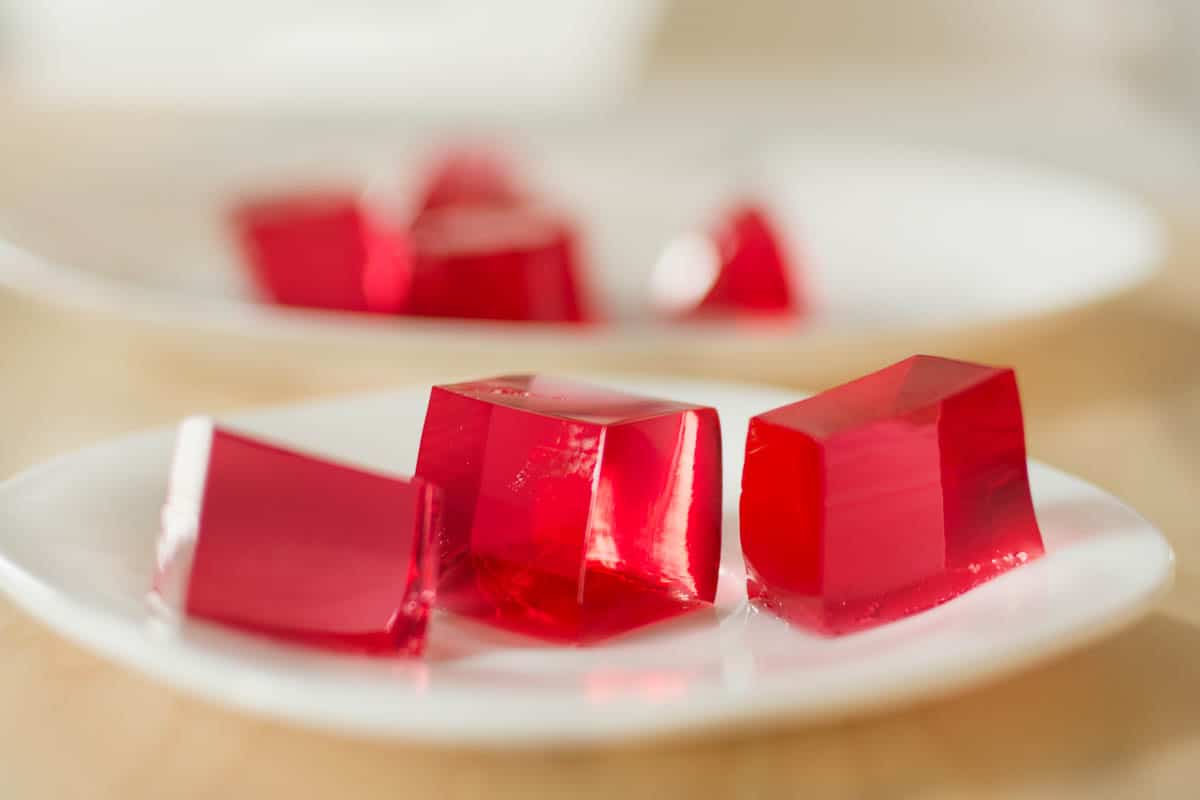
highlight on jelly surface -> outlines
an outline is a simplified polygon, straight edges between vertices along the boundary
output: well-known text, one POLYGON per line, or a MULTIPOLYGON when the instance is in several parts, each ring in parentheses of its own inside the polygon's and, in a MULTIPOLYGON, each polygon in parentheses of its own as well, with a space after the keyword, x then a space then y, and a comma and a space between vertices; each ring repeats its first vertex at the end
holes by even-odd
POLYGON ((437 559, 434 544, 441 518, 440 492, 424 479, 403 480, 332 463, 224 430, 208 418, 194 417, 182 423, 169 479, 152 596, 172 619, 200 619, 316 647, 384 654, 419 654, 424 646, 428 614, 436 592, 437 559))
POLYGON ((547 322, 582 322, 591 317, 582 279, 581 248, 576 230, 563 216, 533 205, 498 207, 463 205, 439 208, 419 216, 413 227, 414 278, 408 313, 423 316, 547 322))
POLYGON ((652 274, 651 293, 655 304, 661 312, 686 317, 795 317, 804 315, 808 305, 800 281, 798 256, 787 252, 783 239, 764 208, 751 202, 729 209, 712 231, 685 234, 671 241, 661 254, 652 274))
POLYGON ((840 634, 881 624, 936 606, 1044 553, 1029 489, 1022 415, 1014 370, 920 355, 804 400, 757 415, 749 422, 740 506, 741 536, 750 599, 796 624, 827 634, 840 634))
POLYGON ((445 535, 442 539, 439 606, 512 630, 566 643, 590 642, 712 604, 717 586, 721 535, 721 440, 717 412, 706 406, 630 395, 578 382, 543 376, 517 375, 433 387, 420 445, 417 475, 443 487, 446 505, 445 535))

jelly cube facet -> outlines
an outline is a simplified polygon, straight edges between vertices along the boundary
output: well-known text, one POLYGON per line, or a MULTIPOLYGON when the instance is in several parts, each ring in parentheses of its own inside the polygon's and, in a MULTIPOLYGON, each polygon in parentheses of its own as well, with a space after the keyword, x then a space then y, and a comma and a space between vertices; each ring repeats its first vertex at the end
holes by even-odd
POLYGON ((436 590, 436 539, 440 516, 440 494, 435 487, 420 478, 408 481, 358 470, 287 450, 221 429, 205 418, 191 418, 181 426, 163 518, 154 586, 155 597, 172 612, 305 644, 341 650, 416 654, 423 648, 428 612, 436 590))
POLYGON ((897 619, 939 604, 1044 552, 1029 491, 1021 408, 1014 371, 925 356, 915 357, 815 396, 753 417, 749 425, 740 505, 741 535, 750 598, 793 622, 826 633, 839 634, 897 619))
POLYGON ((564 642, 589 642, 712 603, 715 594, 720 554, 721 502, 721 451, 719 421, 713 408, 627 395, 575 382, 544 377, 509 376, 433 388, 420 447, 417 474, 444 488, 447 511, 441 549, 440 603, 448 609, 518 631, 564 642))
POLYGON ((411 288, 412 262, 407 237, 399 228, 386 223, 370 212, 354 195, 337 193, 272 198, 244 204, 234 213, 234 224, 246 258, 261 289, 277 304, 335 310, 393 313, 403 310, 411 288))

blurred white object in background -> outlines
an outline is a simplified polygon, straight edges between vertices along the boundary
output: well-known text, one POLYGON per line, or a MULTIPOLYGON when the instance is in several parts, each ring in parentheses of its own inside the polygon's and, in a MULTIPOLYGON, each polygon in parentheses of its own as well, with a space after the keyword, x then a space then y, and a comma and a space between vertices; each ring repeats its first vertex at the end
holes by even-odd
POLYGON ((348 104, 366 103, 504 114, 545 107, 584 107, 620 98, 636 69, 660 7, 658 0, 511 0, 492 4, 458 0, 212 0, 198 4, 157 0, 7 0, 0 0, 10 31, 8 36, 10 75, 19 91, 48 100, 178 104, 244 102, 348 104))
POLYGON ((1183 113, 1195 125, 1200 125, 1200 4, 1194 0, 1158 0, 1164 14, 1160 43, 1142 73, 1146 85, 1170 110, 1183 113))
POLYGON ((999 3, 970 0, 906 0, 901 3, 881 3, 876 0, 750 0, 731 8, 720 0, 677 0, 667 14, 660 43, 667 52, 665 60, 687 72, 758 74, 806 79, 871 75, 881 81, 917 75, 937 75, 957 81, 979 78, 1060 82, 1063 78, 1117 74, 1125 60, 1156 44, 1163 27, 1166 0, 1013 0, 999 3))

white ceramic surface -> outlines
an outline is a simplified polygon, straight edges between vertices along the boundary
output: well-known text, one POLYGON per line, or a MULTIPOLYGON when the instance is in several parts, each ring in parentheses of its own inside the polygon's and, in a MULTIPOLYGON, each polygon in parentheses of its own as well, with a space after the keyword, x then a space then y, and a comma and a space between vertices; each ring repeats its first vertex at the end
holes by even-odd
MULTIPOLYGON (((721 413, 726 444, 726 545, 717 607, 588 648, 554 648, 438 613, 433 617, 428 658, 420 661, 375 660, 309 652, 198 624, 176 634, 150 612, 145 602, 174 431, 158 430, 127 437, 59 458, 0 485, 0 586, 18 603, 59 632, 114 659, 220 703, 309 725, 414 740, 513 746, 584 743, 763 723, 772 719, 817 720, 903 704, 983 682, 1092 641, 1143 613, 1172 575, 1173 555, 1164 538, 1132 509, 1090 485, 1041 464, 1030 464, 1033 493, 1048 555, 925 614, 838 640, 808 635, 747 606, 737 545, 736 500, 748 416, 797 397, 774 390, 714 384, 659 381, 627 384, 636 391, 714 404, 721 413)), ((406 472, 412 469, 428 391, 413 389, 242 415, 228 421, 246 430, 381 469, 406 472)))
MULTIPOLYGON (((1043 313, 1092 301, 1145 280, 1162 262, 1165 240, 1157 217, 1131 197, 1091 180, 1017 163, 849 140, 778 134, 751 140, 641 122, 516 137, 514 145, 537 187, 575 213, 588 237, 591 283, 619 324, 572 332, 571 342, 601 353, 642 353, 650 341, 661 350, 735 347, 745 341, 791 347, 804 338, 889 334, 901 330, 950 328, 1043 313), (772 210, 805 275, 817 311, 799 326, 663 325, 648 314, 647 294, 653 265, 671 236, 709 222, 715 209, 744 193, 759 198, 772 210)), ((430 153, 429 144, 406 146, 392 127, 369 135, 355 128, 306 139, 249 127, 235 132, 209 128, 202 148, 190 139, 163 136, 137 145, 135 154, 118 152, 45 169, 37 181, 0 191, 0 281, 54 301, 172 325, 195 322, 252 337, 339 336, 421 348, 455 345, 507 353, 513 342, 549 346, 567 341, 557 326, 362 317, 272 307, 254 302, 223 217, 238 194, 256 188, 372 180, 405 196, 430 153)))

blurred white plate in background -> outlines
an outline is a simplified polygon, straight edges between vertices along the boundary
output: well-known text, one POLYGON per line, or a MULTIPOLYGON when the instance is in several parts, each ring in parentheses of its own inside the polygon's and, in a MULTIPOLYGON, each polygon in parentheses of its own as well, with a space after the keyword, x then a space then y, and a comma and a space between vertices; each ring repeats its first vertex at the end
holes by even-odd
POLYGON ((303 188, 333 181, 392 183, 408 191, 436 148, 390 129, 298 131, 291 138, 266 125, 235 130, 201 129, 193 138, 169 137, 93 160, 68 159, 69 167, 44 166, 35 180, 0 189, 0 280, 50 300, 138 319, 206 325, 249 336, 303 335, 507 348, 509 335, 536 345, 582 340, 591 351, 617 354, 682 343, 698 349, 756 339, 785 344, 809 335, 846 336, 962 326, 1034 315, 1087 303, 1142 282, 1163 263, 1164 235, 1158 218, 1137 200, 1099 182, 1021 163, 848 140, 809 138, 781 133, 755 142, 598 126, 587 137, 561 131, 518 138, 512 148, 523 160, 535 183, 577 216, 589 246, 591 282, 620 323, 573 331, 569 341, 560 327, 340 315, 274 307, 254 302, 225 224, 227 211, 238 194, 266 186, 303 188), (652 320, 644 307, 650 271, 668 237, 708 222, 719 207, 747 194, 765 202, 801 263, 816 311, 800 326, 679 326, 652 320))
MULTIPOLYGON (((431 620, 429 656, 417 662, 326 655, 197 624, 178 636, 165 629, 146 604, 174 431, 157 430, 112 441, 54 460, 0 485, 0 586, 12 599, 60 633, 115 660, 222 704, 299 723, 360 734, 449 743, 536 747, 764 724, 772 720, 813 721, 908 703, 990 680, 1091 641, 1140 615, 1171 578, 1173 556, 1164 538, 1137 513, 1095 487, 1036 462, 1029 466, 1034 499, 1047 555, 926 613, 864 633, 833 639, 809 635, 747 607, 736 514, 745 433, 749 416, 798 398, 798 394, 726 384, 646 381, 624 384, 631 391, 716 405, 721 415, 725 441, 725 544, 717 606, 590 647, 558 649, 439 613, 431 620)), ((407 473, 413 469, 428 390, 412 389, 232 417, 238 427, 377 469, 407 473)))

